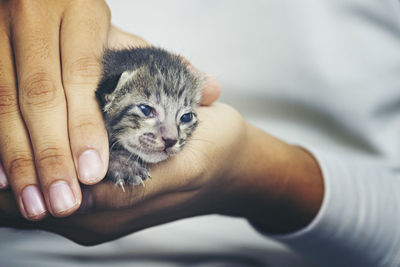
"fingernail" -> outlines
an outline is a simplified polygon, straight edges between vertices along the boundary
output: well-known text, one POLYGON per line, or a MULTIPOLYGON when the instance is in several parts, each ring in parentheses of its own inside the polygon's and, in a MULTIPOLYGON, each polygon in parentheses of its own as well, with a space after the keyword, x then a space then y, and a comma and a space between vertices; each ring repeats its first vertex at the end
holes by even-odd
POLYGON ((4 171, 0 163, 0 189, 6 188, 8 185, 8 181, 4 171))
POLYGON ((46 210, 44 202, 42 195, 37 186, 33 185, 29 185, 23 190, 22 195, 22 200, 26 214, 29 218, 34 218, 46 212, 46 210))
POLYGON ((90 184, 101 179, 103 175, 103 172, 104 166, 99 154, 96 150, 85 150, 80 156, 78 161, 78 165, 79 177, 82 182, 85 182, 90 184))
POLYGON ((77 203, 77 202, 71 189, 67 183, 63 181, 59 181, 52 184, 49 190, 50 202, 52 209, 53 212, 58 213, 62 213, 65 211, 72 209, 77 203))

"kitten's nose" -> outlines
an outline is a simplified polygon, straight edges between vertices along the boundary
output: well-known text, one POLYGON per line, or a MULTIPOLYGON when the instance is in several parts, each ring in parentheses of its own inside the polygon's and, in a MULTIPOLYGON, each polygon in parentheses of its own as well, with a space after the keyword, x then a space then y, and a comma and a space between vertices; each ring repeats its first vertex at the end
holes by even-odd
POLYGON ((173 146, 177 143, 177 139, 171 139, 162 137, 163 142, 164 140, 165 145, 165 149, 169 148, 173 146))

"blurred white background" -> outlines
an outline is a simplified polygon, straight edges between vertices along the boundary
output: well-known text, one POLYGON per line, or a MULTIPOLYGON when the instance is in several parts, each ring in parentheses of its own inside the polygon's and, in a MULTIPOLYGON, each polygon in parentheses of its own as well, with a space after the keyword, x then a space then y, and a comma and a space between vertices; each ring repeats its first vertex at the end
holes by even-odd
MULTIPOLYGON (((398 64, 400 57, 397 44, 389 41, 394 35, 389 31, 379 31, 369 24, 376 13, 380 18, 400 16, 398 1, 385 0, 383 4, 373 4, 377 0, 327 1, 313 0, 296 1, 282 0, 142 0, 109 0, 113 22, 117 27, 141 36, 152 44, 182 54, 201 70, 217 77, 223 88, 221 100, 234 106, 251 122, 284 140, 310 144, 326 150, 361 155, 373 155, 376 151, 361 138, 352 124, 364 120, 364 114, 357 111, 368 109, 368 100, 393 95, 394 88, 398 88, 398 64), (368 92, 379 92, 376 80, 397 81, 387 85, 392 94, 368 95, 368 92), (335 114, 343 115, 343 109, 349 115, 340 122, 334 118, 335 114), (356 109, 361 97, 365 100, 365 109, 356 109), (390 59, 383 58, 381 51, 393 51, 390 59), (349 95, 335 95, 336 88, 342 91, 349 89, 349 95), (384 59, 386 68, 380 68, 374 63, 384 59), (351 130, 344 132, 342 125, 351 130), (388 68, 397 72, 387 72, 388 68)), ((91 248, 84 248, 55 235, 42 232, 24 232, 0 229, 0 266, 188 266, 312 266, 309 262, 283 246, 259 234, 244 220, 213 215, 183 220, 145 230, 113 242, 91 248)), ((390 25, 389 21, 383 20, 380 25, 390 25)))

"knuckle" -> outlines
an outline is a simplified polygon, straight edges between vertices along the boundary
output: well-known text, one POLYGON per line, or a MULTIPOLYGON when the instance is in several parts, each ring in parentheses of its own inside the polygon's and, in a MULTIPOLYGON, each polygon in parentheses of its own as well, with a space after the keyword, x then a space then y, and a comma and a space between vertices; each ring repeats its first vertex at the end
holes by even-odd
POLYGON ((2 61, 0 61, 0 115, 6 115, 6 114, 18 112, 18 103, 16 90, 14 85, 14 81, 12 75, 8 69, 2 61))
POLYGON ((10 176, 11 177, 15 177, 19 175, 19 174, 23 175, 27 175, 27 171, 30 171, 34 169, 34 165, 31 156, 23 153, 23 154, 16 155, 12 157, 8 165, 8 172, 10 176))
POLYGON ((94 57, 82 57, 72 61, 71 63, 67 65, 68 72, 67 79, 66 83, 72 85, 76 84, 93 83, 93 80, 97 81, 100 77, 101 73, 101 66, 99 60, 94 57))
POLYGON ((16 93, 13 89, 6 85, 2 85, 0 81, 0 116, 7 115, 11 114, 12 112, 14 114, 18 112, 18 104, 17 100, 16 93))
POLYGON ((49 147, 40 151, 36 157, 36 162, 38 167, 41 168, 49 168, 51 169, 56 166, 60 166, 64 165, 67 159, 67 157, 65 153, 62 149, 54 147, 49 147))
POLYGON ((99 128, 98 127, 98 125, 93 121, 88 121, 84 120, 86 121, 81 121, 75 125, 73 126, 74 130, 81 132, 85 132, 89 129, 99 128))
POLYGON ((101 119, 95 118, 94 117, 90 119, 82 119, 75 123, 71 124, 71 129, 73 134, 79 138, 81 138, 87 136, 97 137, 100 134, 105 133, 105 129, 103 121, 101 119))
POLYGON ((61 94, 59 93, 54 81, 50 78, 48 74, 43 72, 38 72, 29 76, 24 80, 22 84, 21 105, 22 110, 30 112, 34 108, 53 108, 61 104, 61 94))

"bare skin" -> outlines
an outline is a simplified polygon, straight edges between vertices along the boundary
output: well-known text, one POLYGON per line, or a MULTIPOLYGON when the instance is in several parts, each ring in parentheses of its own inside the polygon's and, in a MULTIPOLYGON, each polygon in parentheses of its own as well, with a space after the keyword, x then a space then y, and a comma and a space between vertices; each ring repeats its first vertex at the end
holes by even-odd
POLYGON ((11 186, 21 212, 26 219, 35 220, 42 219, 49 212, 54 216, 61 217, 69 215, 79 208, 81 201, 81 192, 79 182, 86 184, 93 184, 101 181, 107 171, 108 157, 107 136, 94 94, 101 71, 99 60, 107 43, 110 26, 110 12, 105 2, 100 0, 41 0, 35 1, 12 0, 0 2, 0 155, 6 179, 1 175, 0 187, 11 186))
MULTIPOLYGON (((57 218, 49 216, 38 222, 30 222, 20 215, 17 202, 10 191, 0 192, 0 225, 9 227, 42 229, 60 234, 80 244, 89 245, 102 243, 148 227, 191 216, 216 213, 246 218, 263 231, 273 233, 285 233, 299 229, 309 224, 318 212, 323 196, 323 186, 321 174, 318 164, 310 154, 302 149, 285 143, 263 131, 249 124, 232 108, 223 104, 212 104, 220 95, 220 87, 215 79, 209 78, 203 91, 202 105, 210 105, 199 108, 198 113, 201 122, 192 139, 180 154, 151 168, 152 179, 147 182, 145 187, 134 187, 124 193, 115 185, 104 182, 84 188, 84 205, 82 213, 77 213, 65 218, 57 218)), ((127 34, 113 28, 110 33, 109 46, 122 44, 145 45, 145 42, 138 37, 127 34)))
MULTIPOLYGON (((33 1, 12 0, 0 2, 0 189, 10 186, 14 193, 20 210, 24 217, 30 220, 41 220, 49 214, 58 217, 68 216, 78 209, 82 201, 80 184, 96 184, 104 178, 108 165, 108 140, 101 113, 94 95, 101 72, 100 59, 105 48, 110 45, 116 48, 128 45, 143 46, 148 44, 142 39, 122 32, 110 26, 110 12, 105 2, 100 0, 43 0, 33 1), (118 42, 113 41, 118 35, 118 42)), ((205 88, 203 104, 210 104, 218 97, 219 87, 215 79, 209 78, 208 82, 215 91, 205 88)))
POLYGON ((223 104, 215 104, 209 107, 201 107, 198 112, 201 122, 191 141, 181 153, 167 161, 151 168, 152 179, 147 182, 145 187, 135 187, 123 193, 121 189, 110 183, 102 183, 88 187, 85 193, 89 200, 83 214, 75 214, 64 219, 48 218, 34 224, 21 218, 14 205, 12 196, 4 191, 0 196, 1 215, 0 222, 4 226, 45 229, 65 236, 80 244, 89 245, 105 242, 148 227, 183 218, 199 215, 216 213, 247 218, 265 232, 274 233, 286 233, 306 226, 315 216, 321 204, 323 193, 321 174, 317 163, 307 152, 297 147, 289 145, 245 122, 235 110, 223 104))

